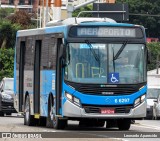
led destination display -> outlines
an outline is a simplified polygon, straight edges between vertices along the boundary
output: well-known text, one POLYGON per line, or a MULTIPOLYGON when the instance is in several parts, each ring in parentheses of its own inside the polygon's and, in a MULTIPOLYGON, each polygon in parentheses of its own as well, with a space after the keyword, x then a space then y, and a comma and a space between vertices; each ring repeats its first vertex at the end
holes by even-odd
POLYGON ((138 37, 136 38, 141 38, 143 37, 142 30, 139 28, 130 28, 126 27, 128 28, 120 27, 72 27, 70 31, 69 36, 80 37, 126 37, 133 38, 138 37))
POLYGON ((100 36, 105 37, 135 37, 135 29, 131 29, 117 28, 109 28, 101 27, 99 28, 78 28, 77 33, 78 36, 95 36, 102 37, 100 36))

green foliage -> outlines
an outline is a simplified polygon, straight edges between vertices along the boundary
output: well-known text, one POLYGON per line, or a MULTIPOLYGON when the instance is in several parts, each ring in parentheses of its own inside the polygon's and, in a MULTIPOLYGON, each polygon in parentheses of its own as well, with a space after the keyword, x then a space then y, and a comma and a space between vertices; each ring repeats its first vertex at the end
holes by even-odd
POLYGON ((16 24, 14 23, 21 25, 22 29, 28 29, 32 27, 36 28, 36 23, 32 21, 31 22, 31 18, 35 16, 34 14, 30 14, 26 11, 16 11, 15 13, 5 18, 8 19, 10 21, 11 21, 12 24, 16 24))
POLYGON ((2 20, 0 23, 0 38, 1 36, 0 41, 0 47, 3 48, 13 48, 15 43, 16 35, 17 30, 21 29, 21 26, 17 24, 12 24, 10 21, 6 20, 2 20))
POLYGON ((14 13, 14 9, 12 8, 0 8, 0 21, 8 16, 12 13, 14 13))
POLYGON ((14 48, 16 37, 16 32, 19 30, 24 29, 33 28, 37 27, 34 25, 36 24, 31 21, 31 17, 35 15, 33 15, 28 13, 29 12, 23 11, 16 11, 16 12, 11 14, 11 12, 15 12, 14 11, 13 9, 2 9, 4 8, 0 9, 0 19, 1 17, 0 24, 0 48, 14 48))
POLYGON ((13 70, 14 66, 13 68, 14 64, 14 49, 10 49, 12 48, 8 49, 0 49, 0 71, 1 69, 0 74, 0 80, 4 77, 13 77, 13 70))
MULTIPOLYGON (((160 1, 156 0, 117 0, 117 2, 121 2, 128 3, 129 7, 129 13, 137 14, 141 14, 156 15, 160 15, 160 11, 159 4, 160 6, 160 1)), ((130 15, 129 18, 129 22, 135 24, 143 25, 146 29, 147 35, 147 37, 160 37, 160 17, 150 16, 144 16, 136 15, 138 16, 132 15, 130 15)))
MULTIPOLYGON (((78 14, 82 11, 92 11, 93 9, 93 5, 91 4, 89 5, 88 5, 85 7, 75 10, 72 15, 73 17, 77 17, 78 14)), ((92 13, 83 13, 79 16, 82 17, 92 17, 92 13)))
POLYGON ((156 69, 156 60, 157 62, 156 58, 157 60, 157 55, 160 55, 160 42, 152 42, 150 43, 149 44, 148 42, 147 47, 151 53, 151 62, 152 63, 148 64, 148 70, 151 70, 156 69))

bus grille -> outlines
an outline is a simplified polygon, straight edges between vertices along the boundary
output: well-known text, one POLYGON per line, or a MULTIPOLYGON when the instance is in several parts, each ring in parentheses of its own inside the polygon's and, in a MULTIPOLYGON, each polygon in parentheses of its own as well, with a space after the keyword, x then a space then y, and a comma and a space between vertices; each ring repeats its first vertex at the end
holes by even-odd
POLYGON ((101 113, 101 109, 104 108, 113 108, 115 111, 115 113, 129 113, 131 109, 132 108, 134 107, 132 105, 122 106, 117 106, 113 107, 115 106, 110 107, 106 106, 108 107, 104 106, 100 106, 90 105, 82 105, 82 106, 84 109, 86 113, 101 113))
POLYGON ((122 84, 116 85, 108 85, 92 84, 85 84, 70 82, 66 81, 66 84, 72 86, 70 87, 74 87, 76 91, 86 94, 95 95, 95 94, 98 95, 116 95, 123 94, 128 95, 136 92, 139 91, 140 88, 146 84, 146 83, 137 84, 133 85, 130 84, 126 85, 122 84))

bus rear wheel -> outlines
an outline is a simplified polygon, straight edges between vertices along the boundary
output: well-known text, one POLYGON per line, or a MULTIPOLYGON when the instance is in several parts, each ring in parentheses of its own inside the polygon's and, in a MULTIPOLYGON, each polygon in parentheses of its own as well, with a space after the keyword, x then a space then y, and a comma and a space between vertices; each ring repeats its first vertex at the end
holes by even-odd
POLYGON ((117 123, 119 130, 129 130, 130 128, 131 123, 131 119, 120 119, 116 121, 118 122, 117 123))
POLYGON ((27 96, 25 102, 24 115, 24 125, 33 126, 35 123, 35 119, 34 118, 30 113, 31 109, 30 108, 30 101, 29 96, 27 96))

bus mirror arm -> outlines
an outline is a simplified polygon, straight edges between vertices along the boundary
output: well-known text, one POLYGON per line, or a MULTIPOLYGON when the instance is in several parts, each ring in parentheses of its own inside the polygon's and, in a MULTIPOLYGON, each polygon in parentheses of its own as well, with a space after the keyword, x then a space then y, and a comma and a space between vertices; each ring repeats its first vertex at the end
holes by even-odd
POLYGON ((64 45, 62 43, 60 46, 60 50, 59 55, 62 60, 62 64, 64 68, 66 65, 65 61, 66 63, 65 58, 66 60, 66 50, 64 45))
POLYGON ((61 58, 65 58, 66 56, 65 46, 62 44, 60 46, 59 55, 61 58))

